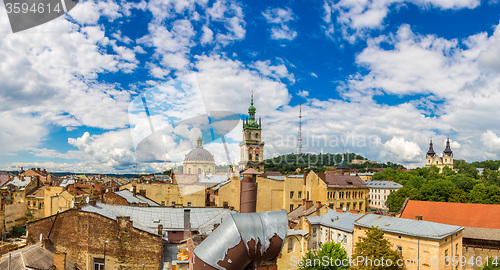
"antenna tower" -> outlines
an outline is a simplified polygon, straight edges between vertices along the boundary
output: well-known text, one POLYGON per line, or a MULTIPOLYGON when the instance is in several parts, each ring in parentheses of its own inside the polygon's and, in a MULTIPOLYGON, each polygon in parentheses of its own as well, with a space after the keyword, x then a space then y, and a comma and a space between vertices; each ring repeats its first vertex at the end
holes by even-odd
POLYGON ((298 154, 301 155, 302 153, 302 147, 303 149, 302 142, 303 138, 302 137, 302 119, 301 108, 301 104, 300 102, 299 109, 299 122, 298 139, 298 154))

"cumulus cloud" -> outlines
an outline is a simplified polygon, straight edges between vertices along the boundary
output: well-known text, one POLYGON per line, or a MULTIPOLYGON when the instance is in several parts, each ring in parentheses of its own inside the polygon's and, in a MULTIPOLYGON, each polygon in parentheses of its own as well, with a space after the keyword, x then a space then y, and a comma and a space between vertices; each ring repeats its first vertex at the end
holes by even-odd
POLYGON ((272 9, 268 8, 262 13, 265 18, 270 25, 272 25, 271 30, 271 38, 277 40, 291 40, 295 39, 297 35, 297 31, 293 30, 289 24, 297 19, 296 15, 294 15, 293 11, 289 8, 281 9, 283 8, 276 8, 272 9))
POLYGON ((409 4, 415 5, 422 9, 433 8, 441 9, 445 10, 450 9, 454 10, 467 8, 472 9, 480 5, 480 0, 383 0, 367 0, 363 1, 343 0, 337 1, 329 0, 325 0, 323 5, 324 11, 324 15, 323 19, 325 23, 324 27, 326 35, 333 39, 344 38, 350 42, 354 42, 359 38, 364 38, 369 33, 374 30, 384 28, 383 21, 395 6, 403 6, 409 4))
POLYGON ((389 159, 395 160, 399 160, 403 162, 419 162, 423 158, 422 152, 418 144, 414 142, 408 141, 401 137, 393 137, 392 139, 384 143, 383 147, 385 148, 392 157, 389 159))
POLYGON ((496 133, 491 130, 488 130, 481 135, 481 140, 482 142, 485 146, 488 152, 499 155, 500 151, 500 138, 496 133))

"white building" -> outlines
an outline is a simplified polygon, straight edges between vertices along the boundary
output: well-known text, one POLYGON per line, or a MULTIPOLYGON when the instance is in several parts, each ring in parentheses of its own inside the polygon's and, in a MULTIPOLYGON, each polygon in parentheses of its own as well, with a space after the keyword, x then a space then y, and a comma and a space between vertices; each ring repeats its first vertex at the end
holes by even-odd
POLYGON ((385 203, 389 194, 398 190, 403 187, 401 184, 396 183, 392 181, 366 181, 370 189, 369 192, 369 207, 384 210, 388 210, 388 207, 386 207, 385 203))
POLYGON ((339 243, 346 250, 349 257, 352 255, 353 249, 353 238, 354 224, 355 220, 361 217, 361 214, 353 214, 349 212, 338 212, 334 210, 329 210, 328 212, 320 216, 315 216, 307 217, 307 219, 311 225, 311 236, 309 239, 309 249, 319 249, 323 243, 331 241, 339 243))

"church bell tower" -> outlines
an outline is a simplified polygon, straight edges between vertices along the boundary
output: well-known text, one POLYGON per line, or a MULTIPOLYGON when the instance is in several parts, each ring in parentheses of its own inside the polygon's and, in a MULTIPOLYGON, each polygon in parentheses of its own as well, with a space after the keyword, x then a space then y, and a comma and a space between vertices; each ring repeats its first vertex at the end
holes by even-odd
POLYGON ((254 105, 253 98, 253 92, 252 90, 251 104, 248 110, 248 116, 243 122, 243 140, 240 144, 240 160, 239 165, 240 171, 250 168, 263 172, 264 168, 264 161, 263 156, 264 152, 264 145, 265 143, 261 141, 261 118, 257 123, 255 115, 256 109, 253 105, 254 105))

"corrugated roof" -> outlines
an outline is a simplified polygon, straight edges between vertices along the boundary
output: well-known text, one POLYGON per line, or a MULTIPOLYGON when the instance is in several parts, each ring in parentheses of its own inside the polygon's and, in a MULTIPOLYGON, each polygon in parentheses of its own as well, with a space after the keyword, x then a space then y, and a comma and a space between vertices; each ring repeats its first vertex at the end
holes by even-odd
POLYGON ((302 217, 303 216, 307 216, 313 213, 317 210, 316 205, 317 204, 314 204, 306 210, 304 205, 302 205, 298 207, 288 214, 288 219, 291 220, 296 220, 302 217))
POLYGON ((267 178, 280 181, 284 181, 285 176, 267 176, 267 178))
MULTIPOLYGON (((10 253, 11 257, 10 265, 11 269, 21 270, 26 269, 50 269, 53 264, 53 252, 47 249, 43 248, 40 244, 30 246, 26 247, 20 250, 13 251, 10 253)), ((0 259, 0 269, 9 269, 9 254, 4 254, 0 259)), ((74 265, 68 257, 66 260, 66 269, 74 269, 74 265)))
POLYGON ((164 231, 173 230, 183 230, 184 226, 184 209, 191 209, 190 221, 192 230, 197 230, 202 234, 209 234, 213 229, 214 223, 219 223, 230 214, 236 212, 228 209, 220 208, 183 208, 161 207, 148 207, 128 206, 110 205, 97 202, 95 206, 89 205, 82 208, 82 211, 96 213, 115 220, 119 216, 129 216, 135 228, 147 231, 156 234, 158 229, 158 225, 163 225, 164 231))
POLYGON ((300 230, 288 229, 287 236, 296 235, 300 235, 304 236, 308 234, 308 232, 304 230, 300 230))
POLYGON ((464 227, 419 220, 384 216, 369 214, 367 214, 356 221, 354 224, 366 228, 377 227, 385 232, 416 237, 417 237, 435 240, 440 240, 445 238, 464 229, 464 227))
POLYGON ((22 177, 20 179, 17 175, 16 177, 14 177, 9 181, 5 183, 2 187, 2 189, 6 189, 6 186, 10 185, 14 185, 17 188, 21 190, 23 190, 31 181, 31 177, 22 177))
POLYGON ((354 214, 347 212, 338 212, 334 210, 329 210, 328 212, 320 216, 307 217, 307 218, 311 224, 320 224, 320 225, 352 233, 354 230, 354 221, 362 216, 358 214, 354 214))
POLYGON ((439 202, 417 201, 409 200, 400 217, 405 218, 413 219, 418 215, 423 216, 423 220, 461 226, 468 227, 489 228, 500 229, 500 205, 488 204, 453 203, 447 202, 439 202))
POLYGON ((398 189, 404 187, 400 184, 396 183, 392 181, 368 181, 364 182, 371 188, 388 189, 398 189))
POLYGON ((147 204, 151 206, 159 206, 159 204, 149 199, 144 197, 137 193, 135 197, 133 194, 133 193, 128 190, 121 190, 114 193, 121 197, 125 199, 129 203, 143 203, 147 204))

